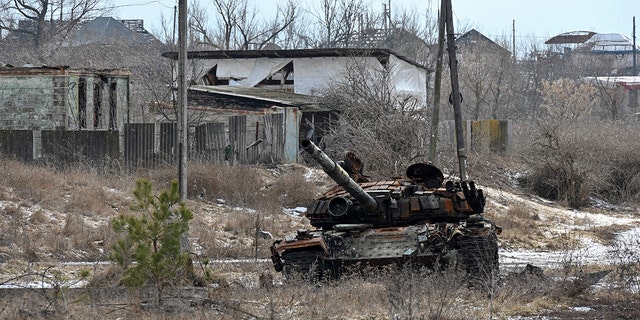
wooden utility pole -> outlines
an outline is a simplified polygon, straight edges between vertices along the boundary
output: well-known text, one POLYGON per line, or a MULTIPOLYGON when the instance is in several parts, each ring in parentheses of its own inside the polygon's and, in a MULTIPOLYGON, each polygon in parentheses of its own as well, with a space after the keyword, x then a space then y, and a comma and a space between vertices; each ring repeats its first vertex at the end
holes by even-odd
POLYGON ((633 18, 633 76, 637 76, 637 56, 636 37, 636 26, 635 15, 633 18))
POLYGON ((438 21, 439 21, 438 47, 434 84, 434 107, 432 117, 432 121, 430 141, 429 161, 434 164, 436 163, 436 157, 438 133, 441 90, 442 71, 445 33, 445 13, 444 9, 446 0, 441 0, 441 2, 438 21))
MULTIPOLYGON (((635 114, 638 108, 638 92, 636 88, 632 88, 629 92, 629 101, 628 105, 631 113, 634 114, 634 119, 638 117, 635 114)), ((636 28, 635 15, 633 18, 633 53, 632 57, 633 61, 633 76, 638 76, 637 63, 637 57, 636 34, 636 28)))
MULTIPOLYGON (((187 200, 187 160, 188 148, 187 99, 187 85, 186 76, 187 54, 187 0, 179 0, 178 5, 178 82, 178 119, 177 127, 178 131, 178 149, 179 153, 178 166, 179 187, 180 197, 183 202, 187 200)), ((181 251, 189 253, 190 249, 189 236, 187 231, 181 235, 180 242, 181 251)), ((189 276, 193 276, 190 268, 189 276)))
POLYGON ((456 55, 455 35, 454 31, 452 7, 451 0, 443 0, 446 4, 445 9, 447 41, 447 49, 449 58, 449 62, 452 92, 450 96, 450 101, 453 105, 454 113, 455 129, 457 149, 460 174, 460 179, 464 181, 468 180, 466 169, 467 165, 466 145, 465 144, 461 108, 462 96, 460 92, 458 74, 458 63, 456 55))
POLYGON ((186 73, 187 51, 187 0, 179 0, 178 7, 178 40, 179 44, 178 61, 178 105, 178 121, 177 125, 178 133, 178 148, 179 154, 178 165, 178 176, 181 201, 186 201, 187 197, 187 153, 188 149, 187 140, 188 135, 187 116, 187 90, 186 73))
POLYGON ((512 30, 512 42, 513 58, 513 62, 515 65, 516 61, 516 44, 515 23, 515 19, 513 19, 512 30))

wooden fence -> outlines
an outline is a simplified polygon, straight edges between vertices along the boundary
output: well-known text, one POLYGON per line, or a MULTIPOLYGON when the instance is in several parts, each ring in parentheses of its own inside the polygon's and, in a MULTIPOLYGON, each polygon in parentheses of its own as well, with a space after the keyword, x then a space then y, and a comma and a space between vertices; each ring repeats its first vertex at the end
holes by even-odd
MULTIPOLYGON (((116 161, 128 167, 152 167, 163 164, 176 164, 178 152, 176 123, 134 123, 125 125, 122 135, 117 131, 58 131, 0 130, 0 156, 18 159, 24 161, 39 159, 59 165, 71 165, 79 163, 96 164, 111 161, 116 161)), ((227 123, 205 123, 190 129, 189 137, 189 158, 194 160, 235 164, 278 163, 283 159, 285 139, 284 132, 284 116, 280 114, 263 115, 259 122, 254 117, 250 122, 246 116, 230 116, 227 123)), ((484 150, 503 153, 508 152, 510 122, 501 120, 466 121, 465 134, 470 148, 477 151, 484 150)), ((455 138, 452 121, 442 123, 439 131, 440 143, 444 146, 455 148, 455 138)))
MULTIPOLYGON (((0 130, 0 156, 27 161, 38 159, 57 164, 75 164, 79 162, 93 164, 108 161, 118 161, 129 167, 151 167, 163 164, 175 164, 178 156, 177 132, 176 123, 132 123, 125 126, 121 136, 119 131, 62 131, 0 130)), ((228 118, 228 123, 205 123, 190 129, 189 140, 189 158, 195 160, 237 164, 274 163, 281 161, 284 150, 283 118, 281 114, 263 115, 261 121, 248 121, 246 116, 233 116, 228 118)))
POLYGON ((0 155, 7 157, 18 159, 22 161, 29 161, 34 158, 33 151, 34 148, 33 143, 33 131, 29 130, 0 130, 0 155))

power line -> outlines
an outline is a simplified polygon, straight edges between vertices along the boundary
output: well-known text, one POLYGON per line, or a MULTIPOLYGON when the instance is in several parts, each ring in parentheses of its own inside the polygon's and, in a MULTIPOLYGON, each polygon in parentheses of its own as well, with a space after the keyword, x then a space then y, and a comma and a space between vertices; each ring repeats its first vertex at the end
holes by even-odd
POLYGON ((147 1, 149 2, 141 3, 126 4, 111 6, 111 8, 120 8, 129 7, 146 6, 152 4, 158 4, 166 8, 172 9, 175 7, 173 6, 169 6, 165 4, 161 1, 147 1))

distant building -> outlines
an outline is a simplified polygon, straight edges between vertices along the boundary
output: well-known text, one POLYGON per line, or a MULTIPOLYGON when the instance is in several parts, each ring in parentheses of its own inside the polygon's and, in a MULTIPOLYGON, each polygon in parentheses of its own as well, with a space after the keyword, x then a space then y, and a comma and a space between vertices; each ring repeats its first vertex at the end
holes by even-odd
POLYGON ((551 51, 557 53, 569 53, 584 43, 594 35, 597 33, 590 31, 572 31, 555 36, 545 41, 545 44, 548 45, 551 51))
POLYGON ((505 56, 507 57, 511 56, 511 52, 487 37, 475 29, 471 29, 463 34, 456 38, 455 42, 458 49, 456 52, 461 58, 472 54, 505 56))
MULTIPOLYGON (((571 60, 576 65, 582 65, 585 70, 586 75, 595 76, 618 75, 618 76, 633 75, 633 54, 634 50, 633 41, 625 35, 618 33, 598 33, 586 31, 575 31, 558 35, 549 39, 544 43, 550 46, 551 51, 564 56, 567 60, 571 60)), ((640 51, 640 46, 636 46, 636 52, 640 51)))
POLYGON ((155 37, 144 28, 144 23, 142 19, 126 20, 117 20, 111 17, 99 17, 84 23, 70 37, 71 46, 76 46, 94 44, 148 44, 159 41, 155 37))

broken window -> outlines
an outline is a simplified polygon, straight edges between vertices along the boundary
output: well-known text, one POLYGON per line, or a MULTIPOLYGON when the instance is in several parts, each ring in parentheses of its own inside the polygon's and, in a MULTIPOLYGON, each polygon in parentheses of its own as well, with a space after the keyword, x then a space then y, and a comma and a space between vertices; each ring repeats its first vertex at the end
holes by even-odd
POLYGON ((94 83, 94 94, 93 98, 94 106, 93 129, 100 129, 102 122, 102 81, 98 81, 94 83))
POLYGON ((110 82, 109 93, 109 125, 108 129, 111 130, 117 130, 117 84, 116 82, 112 82, 111 84, 110 82))
POLYGON ((86 92, 87 88, 86 80, 84 77, 80 77, 78 85, 78 125, 79 129, 86 129, 86 122, 87 96, 86 92))

